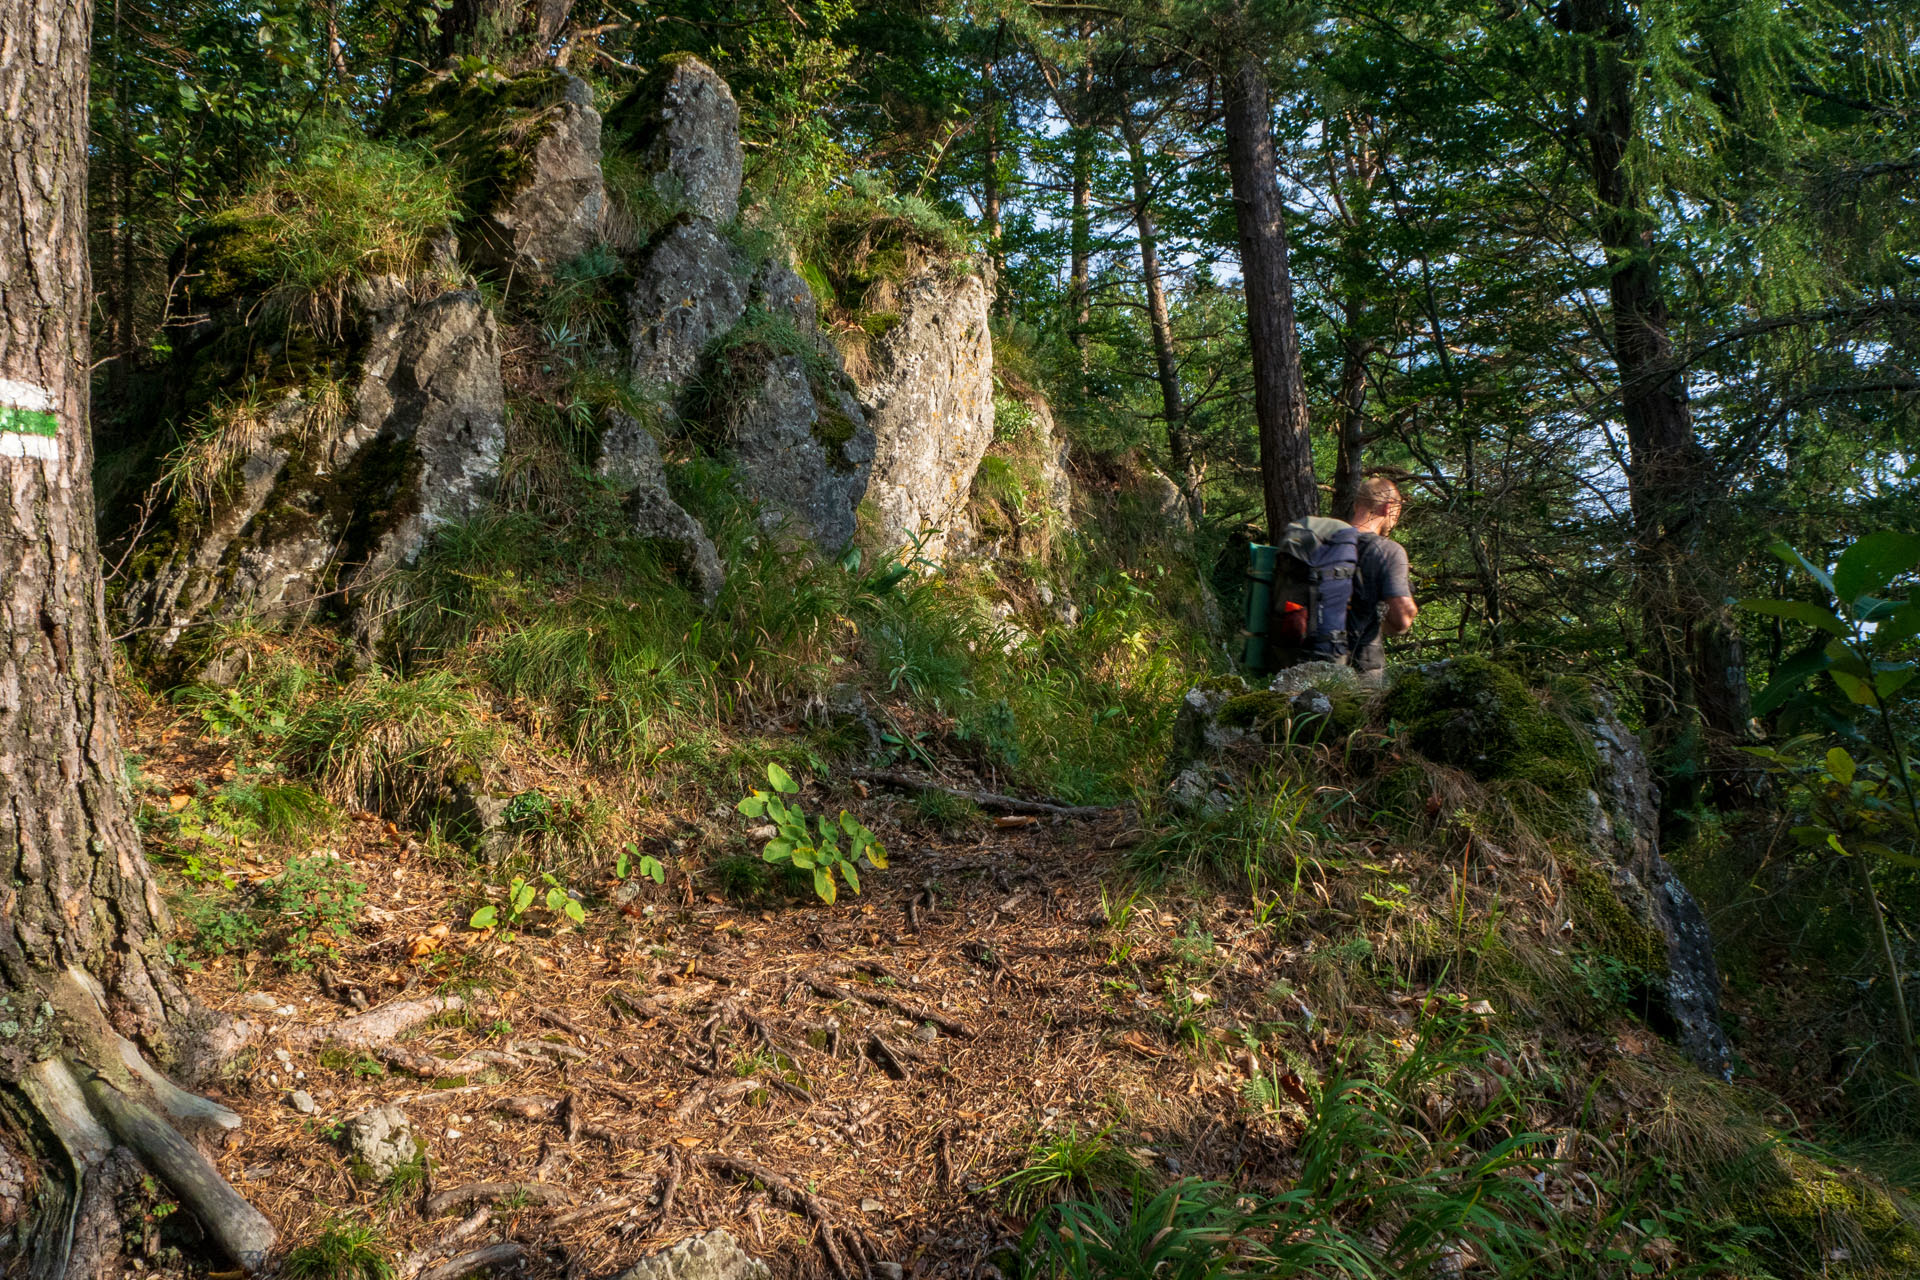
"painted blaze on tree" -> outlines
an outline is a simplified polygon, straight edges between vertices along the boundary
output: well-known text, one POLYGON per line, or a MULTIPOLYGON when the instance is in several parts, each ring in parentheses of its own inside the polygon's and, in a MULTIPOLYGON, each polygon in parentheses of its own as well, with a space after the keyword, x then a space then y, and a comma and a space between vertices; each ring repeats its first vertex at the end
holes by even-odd
POLYGON ((220 1031, 177 984, 159 948, 167 923, 134 826, 116 724, 110 651, 89 481, 86 205, 88 5, 57 0, 0 0, 8 56, 0 59, 0 100, 13 104, 0 127, 11 163, 0 183, 0 494, 0 856, 0 1093, 8 1143, 39 1176, 32 1205, 0 1205, 0 1211, 34 1219, 18 1239, 31 1277, 98 1276, 119 1248, 113 1197, 141 1166, 161 1178, 237 1262, 258 1267, 272 1246, 274 1229, 233 1191, 183 1132, 237 1126, 233 1113, 174 1087, 147 1059, 188 1077, 209 1064, 220 1031))

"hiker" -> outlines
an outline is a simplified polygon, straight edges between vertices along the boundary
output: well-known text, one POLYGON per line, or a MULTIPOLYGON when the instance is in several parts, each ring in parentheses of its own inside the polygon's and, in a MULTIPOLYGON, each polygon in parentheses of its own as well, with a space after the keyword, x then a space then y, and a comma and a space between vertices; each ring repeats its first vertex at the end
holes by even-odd
POLYGON ((1404 499, 1396 485, 1384 476, 1373 476, 1361 483, 1348 523, 1360 531, 1357 570, 1347 622, 1350 665, 1367 674, 1385 669, 1383 637, 1401 635, 1410 629, 1420 610, 1411 593, 1407 551, 1390 538, 1404 507, 1404 499))
POLYGON ((1419 612, 1409 590, 1407 553, 1389 538, 1405 502, 1394 483, 1382 476, 1363 481, 1349 522, 1316 515, 1289 524, 1272 548, 1256 547, 1252 575, 1256 588, 1249 598, 1249 668, 1262 674, 1306 662, 1334 662, 1371 674, 1385 669, 1383 636, 1405 633, 1419 612), (1265 626, 1256 633, 1254 615, 1266 609, 1265 626))

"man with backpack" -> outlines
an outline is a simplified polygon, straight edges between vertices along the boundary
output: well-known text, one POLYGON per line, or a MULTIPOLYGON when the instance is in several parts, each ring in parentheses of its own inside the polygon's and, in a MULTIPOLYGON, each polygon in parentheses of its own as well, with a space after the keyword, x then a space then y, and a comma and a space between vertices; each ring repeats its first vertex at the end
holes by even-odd
POLYGON ((1261 674, 1304 662, 1323 661, 1348 664, 1366 674, 1384 669, 1383 637, 1405 633, 1419 612, 1410 592, 1407 552, 1389 538, 1405 503, 1396 485, 1384 477, 1371 477, 1362 484, 1349 522, 1321 516, 1304 517, 1285 528, 1272 548, 1256 547, 1252 575, 1256 587, 1250 601, 1249 667, 1261 674))

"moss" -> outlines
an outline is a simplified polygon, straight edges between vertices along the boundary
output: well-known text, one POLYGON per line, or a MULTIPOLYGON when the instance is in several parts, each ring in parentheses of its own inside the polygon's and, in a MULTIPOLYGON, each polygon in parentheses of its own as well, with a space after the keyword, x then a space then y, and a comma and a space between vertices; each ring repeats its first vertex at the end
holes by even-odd
POLYGON ((1291 714, 1289 701, 1285 696, 1266 690, 1259 690, 1228 699, 1219 709, 1218 720, 1224 726, 1231 728, 1254 728, 1266 730, 1291 714))
POLYGON ((1592 783, 1596 762, 1593 749, 1561 714, 1530 690, 1514 672, 1485 658, 1471 657, 1409 670, 1397 678, 1386 700, 1386 715, 1406 728, 1412 745, 1432 760, 1460 768, 1483 782, 1520 781, 1534 785, 1552 799, 1568 805, 1580 799, 1592 783))
POLYGON ((859 327, 871 337, 877 339, 883 337, 900 323, 902 318, 897 312, 885 311, 867 312, 860 316, 858 322, 859 327))
POLYGON ((1798 1151, 1780 1148, 1776 1164, 1781 1176, 1759 1191, 1753 1202, 1753 1216, 1768 1222, 1783 1248, 1782 1264, 1804 1266, 1817 1260, 1821 1275, 1859 1277, 1920 1275, 1920 1214, 1910 1202, 1895 1199, 1887 1190, 1859 1175, 1840 1171, 1798 1151))
POLYGON ((1660 932, 1640 918, 1620 898, 1607 874, 1578 854, 1564 854, 1559 860, 1564 888, 1572 900, 1576 923, 1584 928, 1594 948, 1644 974, 1663 980, 1668 971, 1666 940, 1660 932))
POLYGON ((1194 686, 1203 692, 1222 692, 1238 694, 1246 692, 1248 687, 1244 678, 1234 674, 1222 674, 1205 677, 1194 686))
POLYGON ((412 117, 412 135, 427 141, 451 161, 457 175, 467 225, 501 206, 527 184, 533 174, 530 159, 536 143, 552 129, 567 93, 568 77, 555 68, 542 68, 512 77, 479 60, 468 59, 450 70, 430 77, 410 92, 403 110, 412 117))

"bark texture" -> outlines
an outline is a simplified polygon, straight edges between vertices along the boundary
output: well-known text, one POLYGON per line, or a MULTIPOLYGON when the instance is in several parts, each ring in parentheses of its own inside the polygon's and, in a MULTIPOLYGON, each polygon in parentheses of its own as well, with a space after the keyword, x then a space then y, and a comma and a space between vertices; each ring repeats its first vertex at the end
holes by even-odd
MULTIPOLYGON (((0 420, 0 723, 0 1022, 0 1102, 25 1146, 39 1156, 44 1189, 24 1271, 34 1277, 95 1274, 112 1242, 95 1227, 103 1195, 123 1177, 128 1146, 192 1206, 193 1190, 227 1189, 212 1165, 159 1115, 195 1113, 194 1101, 161 1081, 113 1028, 141 1038, 165 1062, 178 1060, 195 1020, 159 949, 167 920, 135 830, 119 741, 89 476, 86 207, 90 11, 84 0, 0 0, 0 130, 7 173, 0 181, 0 420)), ((207 1224, 249 1266, 262 1262, 273 1235, 264 1220, 233 1196, 226 1224, 207 1224)), ((196 1119, 224 1126, 229 1114, 199 1102, 196 1119)))
POLYGON ((1638 41, 1632 16, 1621 0, 1574 0, 1569 11, 1586 105, 1581 130, 1599 207, 1598 232, 1612 269, 1608 281, 1614 354, 1630 451, 1628 473, 1638 591, 1650 668, 1644 694, 1646 718, 1656 753, 1666 755, 1687 738, 1696 717, 1712 737, 1728 743, 1747 739, 1750 710, 1741 640, 1706 545, 1706 520, 1714 498, 1707 454, 1697 438, 1686 381, 1676 362, 1669 315, 1655 255, 1656 225, 1633 173, 1628 154, 1636 131, 1631 68, 1638 41))
POLYGON ((1198 462, 1191 444, 1159 251, 1159 244, 1143 140, 1134 120, 1123 117, 1121 129, 1128 148, 1129 170, 1134 196, 1133 210, 1148 306, 1148 312, 1174 479, 1181 489, 1196 528, 1204 513, 1198 462))
POLYGON ((1270 537, 1294 520, 1319 510, 1290 272, 1289 248, 1271 130, 1270 96, 1264 69, 1256 58, 1242 57, 1228 74, 1224 120, 1234 204, 1239 233, 1259 439, 1263 494, 1270 537))

